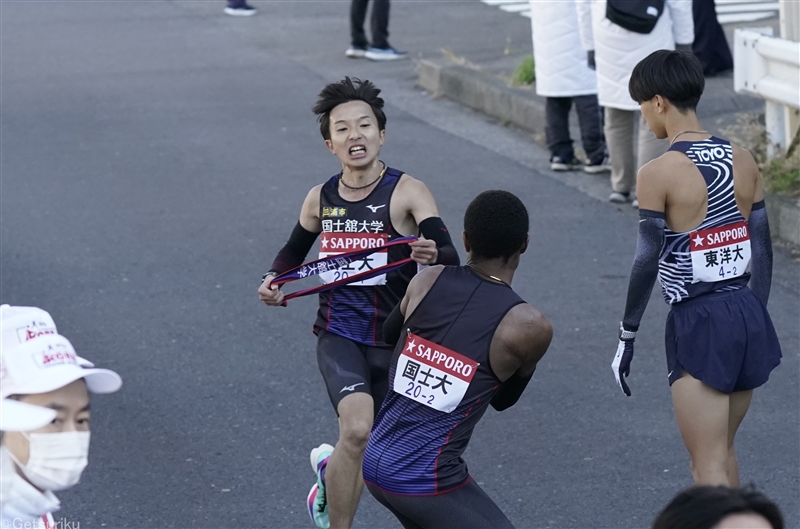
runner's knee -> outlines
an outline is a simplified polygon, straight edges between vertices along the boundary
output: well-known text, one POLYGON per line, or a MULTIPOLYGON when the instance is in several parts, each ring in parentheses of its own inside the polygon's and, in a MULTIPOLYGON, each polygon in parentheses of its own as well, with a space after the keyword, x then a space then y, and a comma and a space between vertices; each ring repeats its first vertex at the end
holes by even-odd
POLYGON ((372 426, 372 420, 356 419, 342 423, 340 431, 340 443, 345 450, 363 452, 367 444, 372 426))

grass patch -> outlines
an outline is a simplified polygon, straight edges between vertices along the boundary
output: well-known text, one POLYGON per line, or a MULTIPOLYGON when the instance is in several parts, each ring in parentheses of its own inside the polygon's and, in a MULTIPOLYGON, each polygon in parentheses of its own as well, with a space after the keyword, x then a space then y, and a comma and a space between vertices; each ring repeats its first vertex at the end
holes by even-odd
POLYGON ((737 123, 720 131, 734 143, 750 151, 760 169, 766 190, 770 192, 787 195, 800 195, 800 130, 795 136, 785 154, 768 161, 767 152, 768 139, 764 122, 764 116, 757 114, 744 114, 737 117, 737 123))
POLYGON ((532 85, 535 81, 535 65, 533 55, 524 57, 517 67, 512 77, 512 83, 515 85, 532 85))

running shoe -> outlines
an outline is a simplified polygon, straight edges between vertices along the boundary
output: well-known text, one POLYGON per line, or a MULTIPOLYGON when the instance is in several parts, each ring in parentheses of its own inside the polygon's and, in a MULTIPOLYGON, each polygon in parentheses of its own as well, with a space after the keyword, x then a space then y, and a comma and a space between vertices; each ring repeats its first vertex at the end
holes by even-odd
POLYGON ((390 61, 404 59, 408 57, 407 52, 400 51, 393 48, 392 47, 382 48, 369 47, 365 53, 365 57, 374 61, 390 61))
POLYGON ((617 203, 619 204, 628 202, 630 198, 630 192, 621 193, 623 192, 612 191, 612 192, 609 196, 609 202, 613 203, 617 203))
POLYGON ((603 172, 607 172, 611 170, 608 157, 604 157, 598 161, 591 162, 584 164, 583 169, 586 173, 591 174, 597 174, 603 172))
POLYGON ((352 45, 345 52, 346 56, 350 58, 363 58, 366 56, 367 50, 366 48, 352 45))
POLYGON ((335 448, 328 444, 324 443, 312 450, 310 456, 310 462, 318 480, 311 489, 307 499, 307 504, 310 516, 315 525, 320 529, 329 529, 330 525, 325 488, 324 472, 329 458, 335 448))
POLYGON ((257 10, 251 6, 245 3, 234 6, 230 6, 226 7, 224 11, 226 15, 235 16, 243 16, 241 17, 251 16, 256 14, 257 10))
POLYGON ((631 206, 634 208, 638 209, 639 207, 639 203, 637 198, 634 198, 631 203, 631 206))
POLYGON ((573 171, 579 168, 580 164, 578 160, 574 157, 568 158, 561 156, 553 155, 550 160, 550 166, 551 170, 556 171, 573 171))

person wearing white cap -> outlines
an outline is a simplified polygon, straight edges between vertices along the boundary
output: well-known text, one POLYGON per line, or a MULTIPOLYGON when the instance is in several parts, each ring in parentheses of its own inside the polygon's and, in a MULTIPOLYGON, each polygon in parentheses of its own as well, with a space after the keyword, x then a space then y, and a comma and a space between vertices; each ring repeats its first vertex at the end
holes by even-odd
POLYGON ((51 513, 60 507, 60 502, 53 493, 76 485, 88 461, 90 407, 88 392, 109 393, 117 391, 122 385, 121 377, 113 371, 88 367, 93 364, 77 356, 68 339, 55 333, 55 325, 49 315, 40 309, 3 305, 0 309, 2 318, 3 348, 0 369, 0 398, 16 400, 16 405, 23 404, 39 406, 55 412, 55 418, 47 425, 16 432, 6 432, 2 440, 1 452, 13 461, 14 474, 11 488, 0 511, 2 526, 41 528, 55 525, 51 513))

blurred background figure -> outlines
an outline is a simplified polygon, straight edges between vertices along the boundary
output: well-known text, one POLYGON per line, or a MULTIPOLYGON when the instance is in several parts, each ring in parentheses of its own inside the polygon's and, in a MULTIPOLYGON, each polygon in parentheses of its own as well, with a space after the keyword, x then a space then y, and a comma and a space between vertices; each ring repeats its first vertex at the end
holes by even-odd
POLYGON ((778 506, 763 494, 751 488, 730 488, 722 486, 699 486, 686 489, 675 496, 654 521, 651 529, 784 529, 784 521, 778 506))
POLYGON ((552 171, 569 171, 582 167, 588 173, 596 173, 609 170, 605 142, 602 133, 600 111, 597 98, 597 79, 594 71, 588 67, 581 45, 577 11, 573 2, 553 1, 544 2, 531 0, 531 14, 536 85, 536 93, 546 98, 546 136, 552 171), (574 103, 580 127, 582 144, 587 156, 586 164, 582 164, 575 156, 569 128, 569 112, 574 103))
POLYGON ((582 42, 587 54, 587 63, 597 71, 599 105, 604 106, 604 131, 610 158, 612 191, 608 200, 615 203, 632 202, 633 207, 639 207, 633 192, 637 172, 640 167, 665 153, 668 146, 667 140, 658 140, 649 130, 643 119, 639 115, 638 158, 637 164, 634 134, 638 105, 628 93, 628 81, 635 65, 657 49, 678 49, 690 51, 694 36, 692 3, 684 0, 656 0, 634 3, 623 0, 575 0, 577 4, 582 42), (641 7, 641 12, 633 11, 613 22, 606 16, 630 6, 641 7), (625 19, 639 24, 626 24, 630 28, 622 27, 625 19))
POLYGON ((364 29, 369 0, 352 0, 350 13, 351 45, 346 51, 346 55, 351 58, 366 58, 377 61, 387 61, 407 58, 407 53, 394 49, 388 42, 388 28, 389 22, 390 0, 373 0, 371 16, 371 43, 367 38, 364 29))
POLYGON ((22 430, 5 432, 0 443, 3 463, 3 481, 9 492, 4 495, 0 518, 3 527, 56 528, 52 513, 60 508, 60 502, 53 492, 69 488, 77 484, 88 462, 90 409, 88 392, 109 394, 121 388, 121 378, 113 371, 88 367, 93 364, 77 356, 68 339, 55 333, 55 325, 47 311, 32 307, 12 307, 4 304, 0 309, 2 324, 2 355, 0 369, 0 398, 16 401, 15 405, 44 407, 52 419, 44 424, 39 420, 22 426, 22 430))
POLYGON ((692 50, 699 60, 703 68, 704 75, 710 76, 733 69, 733 60, 724 31, 718 20, 714 1, 706 0, 692 0, 695 39, 692 46, 692 50))
POLYGON ((224 11, 226 15, 227 14, 231 16, 251 16, 256 14, 257 10, 248 4, 247 5, 246 0, 228 0, 227 6, 224 11))

